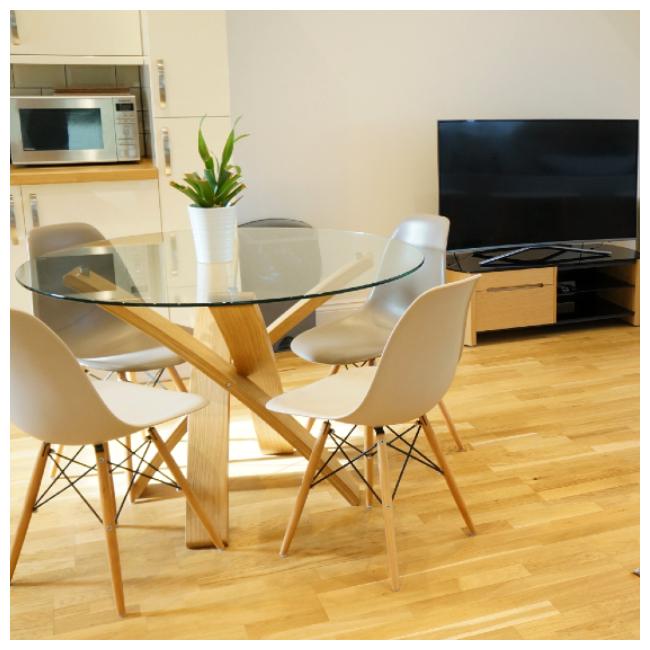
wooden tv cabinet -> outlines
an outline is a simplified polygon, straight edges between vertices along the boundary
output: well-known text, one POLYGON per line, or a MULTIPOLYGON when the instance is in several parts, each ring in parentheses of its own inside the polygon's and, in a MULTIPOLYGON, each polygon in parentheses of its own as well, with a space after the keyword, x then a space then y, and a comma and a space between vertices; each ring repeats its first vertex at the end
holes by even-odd
POLYGON ((454 281, 476 273, 482 274, 469 308, 464 344, 471 346, 477 345, 477 334, 481 332, 542 325, 554 325, 610 319, 622 319, 635 326, 639 326, 640 262, 636 251, 608 246, 613 253, 612 257, 580 262, 559 263, 553 266, 481 268, 470 253, 462 255, 455 253, 448 254, 447 281, 454 281))

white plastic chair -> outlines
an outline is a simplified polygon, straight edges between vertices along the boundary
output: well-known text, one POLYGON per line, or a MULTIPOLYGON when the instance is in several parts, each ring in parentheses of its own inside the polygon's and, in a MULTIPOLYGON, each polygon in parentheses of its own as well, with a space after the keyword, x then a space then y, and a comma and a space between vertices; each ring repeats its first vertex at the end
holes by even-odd
MULTIPOLYGON (((392 506, 393 492, 389 484, 389 468, 386 445, 392 446, 393 440, 386 444, 384 426, 418 420, 417 436, 422 428, 438 463, 428 462, 431 467, 442 473, 470 532, 475 534, 475 528, 426 414, 437 405, 452 383, 463 345, 465 323, 470 300, 479 275, 428 290, 413 302, 399 320, 388 340, 378 365, 351 369, 275 397, 267 403, 268 409, 297 416, 321 419, 325 422, 311 455, 281 548, 281 556, 287 554, 313 481, 318 475, 324 481, 323 468, 317 468, 329 433, 331 420, 372 428, 376 434, 376 443, 351 460, 367 458, 376 451, 379 461, 379 478, 391 585, 394 590, 400 589, 392 506), (436 324, 435 336, 431 335, 431 322, 436 324)), ((406 459, 421 452, 414 449, 414 442, 406 459)))
MULTIPOLYGON (((177 390, 186 391, 186 387, 175 366, 185 361, 173 352, 142 332, 93 304, 56 299, 34 292, 32 296, 34 314, 58 335, 65 342, 85 368, 117 374, 120 380, 136 383, 136 373, 154 371, 156 384, 166 369, 177 390)), ((39 227, 31 230, 28 237, 29 258, 34 259, 62 249, 81 246, 106 239, 102 233, 90 224, 71 222, 39 227)), ((168 441, 171 450, 181 435, 177 435, 168 441)), ((56 465, 52 465, 52 476, 56 475, 56 465)), ((56 451, 61 454, 64 449, 60 445, 56 451)), ((132 500, 137 496, 134 489, 131 493, 132 500)), ((145 481, 137 489, 144 489, 145 481)), ((130 436, 125 440, 130 447, 130 436)))
MULTIPOLYGON (((449 227, 449 219, 438 215, 418 214, 404 220, 393 232, 391 237, 422 249, 425 260, 423 266, 413 273, 399 280, 375 287, 363 307, 357 312, 338 320, 311 329, 295 337, 291 344, 292 351, 303 359, 316 363, 332 365, 332 374, 336 374, 341 367, 366 362, 373 364, 375 359, 381 355, 391 331, 402 314, 419 295, 431 288, 445 283, 446 250, 449 227)), ((450 432, 459 450, 463 451, 463 445, 448 410, 441 398, 439 405, 450 432)), ((437 324, 435 316, 430 323, 428 336, 436 336, 437 324)), ((310 419, 306 426, 309 431, 313 425, 314 419, 310 419)))
POLYGON ((94 445, 101 497, 102 521, 104 527, 116 609, 120 616, 125 615, 125 608, 116 528, 117 513, 108 442, 144 429, 166 464, 177 485, 184 493, 189 504, 205 527, 214 545, 223 550, 223 542, 156 429, 155 425, 187 414, 206 406, 205 398, 186 392, 166 391, 128 383, 98 381, 90 378, 81 368, 72 352, 58 336, 36 317, 11 309, 11 418, 13 423, 24 432, 42 441, 30 482, 11 552, 10 573, 13 577, 33 511, 39 500, 38 494, 46 462, 51 453, 51 445, 94 445))

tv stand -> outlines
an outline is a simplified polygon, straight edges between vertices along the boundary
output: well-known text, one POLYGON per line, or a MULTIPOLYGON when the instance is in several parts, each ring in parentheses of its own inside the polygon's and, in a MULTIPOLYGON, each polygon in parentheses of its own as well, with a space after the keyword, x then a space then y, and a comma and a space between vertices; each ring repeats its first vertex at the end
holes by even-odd
MULTIPOLYGON (((551 251, 548 255, 538 258, 537 262, 541 261, 548 262, 562 253, 574 252, 576 261, 611 256, 612 252, 608 250, 584 248, 559 244, 538 244, 536 245, 527 245, 508 249, 493 256, 482 259, 478 262, 480 266, 493 266, 498 264, 509 263, 515 265, 526 265, 531 260, 519 260, 517 256, 530 251, 543 251, 547 250, 551 251)), ((504 250, 502 247, 483 250, 473 254, 479 257, 484 255, 504 250)))
POLYGON ((549 326, 613 319, 622 319, 635 326, 639 325, 640 268, 639 253, 630 249, 602 244, 595 251, 605 254, 596 256, 579 253, 568 247, 554 249, 551 255, 536 256, 535 261, 498 262, 487 267, 481 263, 486 252, 449 252, 447 256, 447 280, 454 281, 476 273, 482 274, 469 308, 465 339, 465 345, 477 345, 477 335, 481 332, 542 325, 549 326))

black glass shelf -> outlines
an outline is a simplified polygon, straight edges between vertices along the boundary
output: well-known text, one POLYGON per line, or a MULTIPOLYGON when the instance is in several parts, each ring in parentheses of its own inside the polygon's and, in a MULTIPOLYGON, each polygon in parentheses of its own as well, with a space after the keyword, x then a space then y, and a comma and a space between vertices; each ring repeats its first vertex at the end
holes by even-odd
POLYGON ((599 296, 589 295, 588 299, 580 299, 579 297, 572 301, 563 302, 558 302, 557 310, 557 323, 562 324, 586 322, 590 321, 615 319, 633 315, 631 311, 613 303, 599 296))
POLYGON ((596 293, 603 290, 625 288, 633 288, 632 285, 626 282, 606 273, 600 272, 596 269, 585 269, 565 271, 560 268, 557 281, 558 285, 557 297, 559 301, 574 297, 581 294, 592 293, 596 293))

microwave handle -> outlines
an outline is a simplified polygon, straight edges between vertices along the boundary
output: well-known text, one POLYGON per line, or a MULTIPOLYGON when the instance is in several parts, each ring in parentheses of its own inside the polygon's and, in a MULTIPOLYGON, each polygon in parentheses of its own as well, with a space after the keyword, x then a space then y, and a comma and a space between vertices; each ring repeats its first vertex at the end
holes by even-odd
POLYGON ((40 220, 38 208, 38 201, 36 193, 30 193, 29 196, 30 207, 32 222, 32 227, 36 228, 40 227, 40 220))
POLYGON ((13 195, 10 195, 10 237, 12 245, 20 245, 20 239, 18 233, 16 218, 15 212, 14 199, 13 195))
POLYGON ((164 159, 164 172, 166 176, 171 176, 171 148, 169 134, 169 130, 166 126, 161 129, 162 136, 162 140, 164 159))
POLYGON ((161 108, 165 108, 167 103, 166 90, 166 85, 165 68, 163 59, 158 59, 156 66, 157 66, 158 80, 159 104, 161 108))
POLYGON ((18 27, 17 19, 15 10, 10 10, 10 25, 12 44, 16 45, 20 44, 20 37, 18 27))

